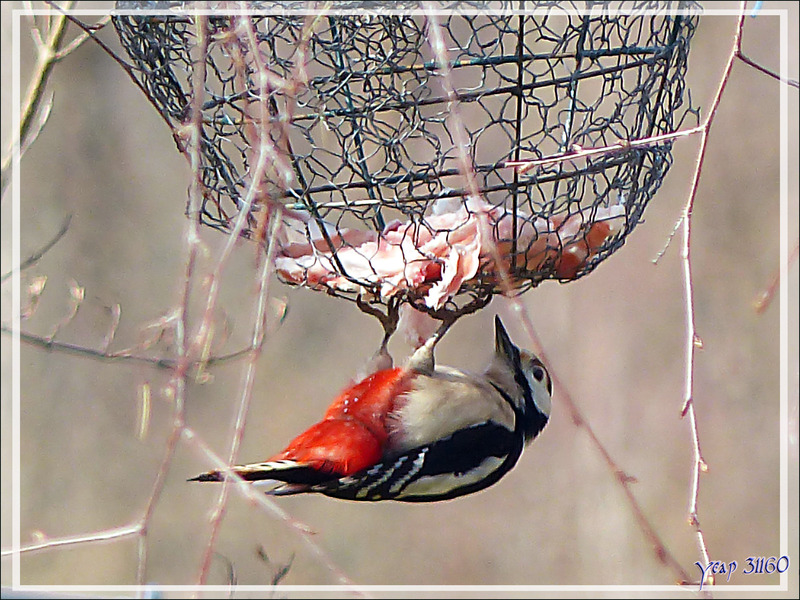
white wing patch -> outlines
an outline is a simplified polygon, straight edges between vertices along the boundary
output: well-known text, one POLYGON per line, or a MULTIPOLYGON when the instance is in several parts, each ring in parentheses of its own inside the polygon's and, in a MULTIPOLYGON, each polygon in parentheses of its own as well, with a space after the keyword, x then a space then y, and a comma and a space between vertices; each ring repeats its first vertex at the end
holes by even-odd
MULTIPOLYGON (((398 468, 407 460, 407 456, 401 456, 398 461, 385 471, 382 476, 369 484, 369 485, 359 489, 356 495, 357 498, 365 498, 377 487, 383 484, 390 479, 396 470, 398 468)), ((367 473, 370 475, 377 474, 379 471, 374 468, 367 473)))
POLYGON ((405 484, 416 475, 423 466, 425 461, 425 455, 427 454, 428 448, 423 448, 415 459, 411 468, 407 474, 392 485, 389 490, 391 494, 395 494, 402 489, 405 484))
MULTIPOLYGON (((459 475, 451 473, 420 477, 408 485, 396 498, 400 499, 412 496, 441 496, 459 488, 463 488, 483 480, 500 467, 506 459, 490 456, 483 460, 476 468, 459 475)), ((424 455, 420 455, 420 459, 424 460, 424 455)))

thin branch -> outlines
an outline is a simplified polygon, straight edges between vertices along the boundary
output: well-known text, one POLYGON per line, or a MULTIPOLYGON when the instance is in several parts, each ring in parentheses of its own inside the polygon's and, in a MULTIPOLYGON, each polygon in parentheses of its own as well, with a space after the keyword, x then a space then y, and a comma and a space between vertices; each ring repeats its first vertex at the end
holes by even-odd
POLYGON ((11 270, 0 277, 0 283, 4 282, 12 276, 16 272, 21 272, 37 263, 47 252, 55 246, 66 233, 71 223, 72 214, 68 214, 65 219, 60 229, 53 238, 40 249, 36 251, 19 265, 17 268, 11 270))
MULTIPOLYGON (((237 460, 252 395, 256 365, 265 337, 265 326, 267 302, 269 295, 269 280, 274 258, 276 237, 281 223, 279 205, 272 205, 260 197, 263 177, 269 163, 281 171, 280 181, 289 184, 291 171, 273 144, 268 128, 270 121, 267 102, 270 80, 267 69, 261 60, 255 33, 248 15, 242 15, 238 24, 240 35, 247 40, 242 45, 249 48, 249 54, 255 64, 255 72, 261 76, 258 80, 260 102, 253 103, 260 112, 253 121, 259 126, 252 141, 258 153, 251 174, 251 180, 235 225, 229 235, 228 240, 211 277, 204 321, 211 318, 221 273, 246 222, 249 208, 256 199, 264 203, 262 207, 266 214, 268 232, 266 256, 263 260, 253 334, 243 389, 236 418, 228 462, 224 470, 230 472, 230 468, 237 460)), ((207 579, 215 543, 225 512, 231 479, 225 478, 212 515, 211 529, 198 576, 198 584, 204 584, 207 579)), ((341 582, 351 584, 350 579, 334 564, 323 550, 309 538, 305 530, 304 540, 341 582)), ((263 494, 255 492, 262 504, 266 499, 263 494)), ((297 528, 294 521, 287 516, 283 518, 297 528)), ((249 484, 244 484, 250 493, 254 491, 249 484)))
MULTIPOLYGON (((744 24, 746 2, 742 2, 734 40, 734 45, 730 54, 707 118, 701 127, 702 133, 693 179, 687 201, 675 228, 668 238, 667 245, 671 241, 680 225, 684 226, 681 257, 684 289, 685 309, 685 356, 684 399, 680 416, 688 416, 689 420, 693 451, 692 483, 689 504, 689 522, 694 529, 697 545, 706 568, 710 562, 707 546, 698 515, 699 486, 701 473, 706 472, 709 468, 701 452, 693 392, 694 384, 694 367, 696 351, 702 345, 696 332, 691 255, 691 235, 692 215, 712 124, 736 59, 741 59, 750 64, 741 51, 741 42, 744 24)), ((709 576, 704 575, 703 583, 714 583, 709 576)), ((763 68, 758 69, 772 75, 763 68)))
POLYGON ((194 281, 196 264, 201 243, 199 235, 198 217, 202 200, 202 186, 200 166, 200 148, 202 136, 202 105, 204 97, 206 35, 207 17, 199 14, 196 18, 197 27, 196 36, 201 58, 193 69, 192 81, 194 89, 190 122, 188 152, 192 175, 189 191, 188 219, 185 234, 185 269, 180 301, 176 311, 175 334, 177 356, 171 380, 171 389, 173 393, 173 424, 155 482, 141 521, 141 530, 137 571, 137 583, 141 586, 146 582, 147 558, 147 534, 150 521, 165 484, 167 474, 174 458, 177 445, 185 431, 185 410, 189 373, 193 362, 190 353, 192 347, 187 338, 189 327, 189 312, 194 281))
MULTIPOLYGON (((245 429, 246 420, 249 412, 258 359, 260 358, 265 336, 267 301, 269 297, 269 287, 276 245, 276 239, 280 224, 279 211, 272 211, 266 258, 262 258, 261 275, 259 281, 259 289, 256 306, 251 348, 246 367, 243 387, 240 398, 228 460, 229 467, 234 466, 238 461, 239 452, 245 429)), ((215 508, 212 512, 211 529, 197 580, 199 586, 206 583, 214 551, 214 547, 226 509, 231 482, 227 477, 222 484, 215 508)), ((260 243, 257 248, 259 254, 262 250, 260 243)))
POLYGON ((774 274, 769 285, 762 291, 758 295, 754 302, 754 309, 757 314, 762 314, 770 305, 779 286, 781 277, 798 258, 798 254, 800 254, 800 243, 797 242, 792 252, 788 257, 787 264, 779 267, 774 274))
MULTIPOLYGON (((741 13, 738 22, 734 48, 727 65, 723 77, 725 83, 729 77, 733 61, 736 57, 746 64, 767 75, 783 83, 796 88, 800 87, 797 80, 786 78, 758 64, 744 54, 742 48, 742 44, 744 24, 744 13, 741 13)), ((683 223, 684 214, 676 222, 664 245, 652 262, 656 265, 664 254, 683 223)), ((706 136, 713 116, 709 112, 709 117, 699 126, 687 131, 689 133, 696 133, 701 132, 706 136)), ((721 97, 723 86, 714 97, 712 110, 715 111, 721 97)), ((741 3, 742 11, 746 6, 746 0, 741 3)))
MULTIPOLYGON (((44 540, 20 547, 19 554, 30 553, 34 553, 55 548, 61 547, 112 541, 136 535, 140 532, 140 524, 132 524, 120 527, 97 532, 44 540)), ((10 557, 15 554, 14 550, 6 549, 2 551, 2 558, 10 557)))
POLYGON ((167 440, 163 458, 161 462, 146 506, 142 516, 137 526, 138 544, 137 576, 136 577, 137 585, 144 585, 146 581, 147 553, 147 536, 154 511, 163 490, 168 472, 177 447, 177 443, 183 432, 183 416, 182 407, 176 399, 173 415, 173 427, 167 440))
POLYGON ((684 213, 681 213, 681 216, 676 221, 663 246, 652 260, 653 265, 657 265, 666 253, 674 238, 680 230, 684 217, 684 213))
MULTIPOLYGON (((262 206, 269 220, 270 234, 268 242, 268 260, 263 260, 254 320, 252 344, 245 371, 245 376, 236 417, 228 461, 230 467, 236 464, 251 400, 257 362, 264 337, 265 310, 269 291, 269 278, 274 250, 274 243, 280 221, 280 212, 269 210, 270 206, 262 206)), ((259 52, 249 15, 243 15, 238 20, 237 33, 244 31, 244 35, 247 39, 246 47, 259 68, 256 72, 260 75, 258 100, 250 105, 255 104, 260 111, 258 122, 259 153, 258 164, 266 166, 266 146, 263 141, 269 138, 268 124, 269 120, 268 105, 268 80, 265 70, 259 61, 259 52)), ((227 477, 220 488, 216 504, 212 514, 210 532, 197 577, 198 585, 204 585, 207 580, 216 542, 226 510, 231 481, 227 477)), ((260 176, 253 176, 247 195, 254 195, 260 187, 260 176)), ((234 227, 229 236, 229 242, 226 251, 239 236, 234 227)), ((201 59, 204 63, 206 47, 201 44, 201 59)), ((221 260, 214 275, 217 276, 223 264, 221 260)), ((239 216, 247 215, 247 211, 242 208, 239 216)), ((257 244, 257 251, 261 253, 261 245, 257 244)), ((260 172, 257 166, 256 175, 260 172)), ((238 219, 243 224, 245 220, 238 219)))
POLYGON ((743 28, 741 25, 740 28, 739 35, 736 41, 735 52, 735 56, 746 64, 754 68, 764 74, 776 80, 793 87, 800 88, 800 84, 797 80, 786 78, 775 72, 757 63, 745 55, 742 48, 743 44, 743 28))
MULTIPOLYGON (((153 357, 133 353, 130 349, 114 352, 94 349, 68 342, 64 342, 37 335, 24 331, 19 331, 20 340, 26 343, 46 351, 62 352, 104 362, 131 362, 145 364, 158 369, 174 370, 179 362, 175 358, 153 357)), ((246 356, 252 350, 249 346, 225 355, 213 356, 200 360, 191 361, 189 366, 194 370, 198 371, 203 366, 218 365, 228 363, 246 356)), ((12 336, 15 332, 11 327, 5 324, 0 324, 0 332, 12 336)))
MULTIPOLYGON (((212 320, 220 289, 222 272, 226 266, 256 204, 263 201, 263 181, 269 165, 279 170, 278 182, 285 186, 289 186, 293 180, 294 174, 284 158, 277 150, 269 135, 262 137, 255 135, 255 139, 249 140, 251 147, 257 149, 256 160, 249 165, 250 184, 240 203, 239 210, 224 247, 218 258, 212 274, 208 279, 208 289, 203 321, 193 344, 200 347, 207 346, 213 334, 212 320)), ((251 54, 255 63, 254 71, 260 75, 259 85, 262 98, 268 98, 268 86, 270 78, 266 76, 267 70, 263 64, 255 37, 247 15, 241 15, 238 20, 238 27, 243 28, 247 43, 252 49, 251 54)), ((257 106, 261 114, 253 119, 264 128, 269 121, 267 102, 250 102, 249 107, 257 106)), ((205 70, 205 54, 197 64, 205 70)), ((197 166, 193 165, 193 172, 200 173, 199 158, 197 166)), ((198 108, 202 112, 202 103, 198 108)))
POLYGON ((294 519, 268 496, 233 471, 223 458, 211 449, 205 441, 189 426, 183 426, 182 431, 182 440, 194 449, 203 460, 209 462, 212 469, 217 469, 236 484, 235 489, 250 505, 259 506, 270 515, 277 517, 304 534, 316 534, 310 527, 294 519))
POLYGON ((745 63, 759 71, 787 85, 800 89, 800 82, 797 80, 786 78, 774 72, 767 68, 760 65, 748 57, 739 48, 735 56, 745 63))
MULTIPOLYGON (((163 109, 152 99, 144 85, 136 76, 137 69, 131 66, 108 45, 101 39, 95 35, 96 31, 95 27, 87 25, 72 15, 64 14, 64 17, 77 26, 111 58, 124 71, 135 86, 142 92, 146 99, 153 107, 172 132, 175 143, 182 155, 186 155, 185 148, 181 140, 180 135, 173 124, 167 112, 163 109)), ((51 2, 47 3, 59 10, 62 10, 51 2)))
MULTIPOLYGON (((694 527, 697 546, 706 568, 710 562, 709 553, 698 515, 698 506, 700 475, 708 470, 708 466, 701 453, 693 393, 694 385, 694 367, 696 351, 700 344, 696 331, 691 254, 691 230, 693 209, 707 148, 707 144, 712 125, 723 94, 729 80, 733 65, 736 59, 744 24, 746 2, 742 2, 737 26, 735 32, 734 43, 703 129, 696 165, 689 195, 682 214, 683 232, 683 240, 681 256, 683 277, 685 306, 685 357, 684 400, 680 415, 689 417, 690 429, 693 451, 692 483, 689 504, 689 523, 694 527)), ((709 578, 704 569, 702 585, 709 578)))
MULTIPOLYGON (((19 131, 14 133, 8 149, 3 158, 0 170, 0 198, 4 195, 11 178, 11 169, 14 149, 18 144, 20 149, 27 146, 31 136, 35 137, 39 132, 31 128, 44 96, 45 89, 53 68, 57 61, 57 57, 66 32, 67 18, 62 14, 57 16, 47 38, 38 48, 37 63, 24 101, 21 106, 19 131)), ((74 2, 67 2, 64 8, 68 10, 73 6, 74 2)))
POLYGON ((429 26, 429 42, 437 63, 439 80, 448 97, 448 107, 449 123, 453 125, 452 136, 457 155, 460 174, 465 180, 464 188, 468 191, 471 197, 478 198, 481 194, 476 178, 473 164, 467 152, 470 145, 470 140, 460 115, 458 94, 453 86, 449 57, 438 17, 432 5, 426 2, 424 5, 429 26))
POLYGON ((504 167, 517 168, 518 173, 522 174, 536 167, 558 164, 563 162, 600 155, 605 155, 628 151, 636 148, 653 146, 657 144, 695 135, 702 131, 702 125, 689 129, 633 140, 622 141, 607 146, 590 148, 574 145, 570 151, 547 156, 540 159, 531 160, 505 161, 504 167))
POLYGON ((112 16, 111 14, 107 14, 99 20, 88 30, 84 29, 81 33, 54 56, 54 61, 58 62, 64 59, 82 45, 85 41, 91 37, 93 33, 105 27, 110 23, 112 16))

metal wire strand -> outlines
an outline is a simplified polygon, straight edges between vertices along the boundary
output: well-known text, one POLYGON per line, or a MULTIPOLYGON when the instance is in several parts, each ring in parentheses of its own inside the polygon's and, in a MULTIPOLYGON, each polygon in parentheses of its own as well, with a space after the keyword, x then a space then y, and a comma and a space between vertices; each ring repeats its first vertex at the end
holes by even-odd
MULTIPOLYGON (((488 214, 498 249, 519 293, 550 279, 570 282, 591 272, 621 246, 638 223, 672 163, 670 140, 628 148, 624 143, 674 132, 695 114, 685 83, 689 44, 698 22, 688 3, 673 2, 659 8, 688 10, 680 14, 652 13, 648 2, 622 2, 623 13, 564 11, 564 3, 526 2, 525 9, 476 12, 485 2, 460 3, 458 10, 440 18, 449 60, 447 72, 469 140, 468 154, 482 198, 468 200, 448 124, 450 105, 440 75, 424 15, 369 11, 370 3, 342 2, 315 18, 291 11, 305 3, 282 3, 280 13, 269 14, 275 3, 250 2, 260 57, 248 56, 234 18, 220 10, 208 19, 209 43, 204 57, 196 57, 196 42, 181 2, 119 2, 118 8, 171 8, 162 15, 117 15, 113 23, 149 98, 178 132, 187 117, 191 74, 197 59, 206 61, 206 97, 202 122, 201 169, 204 198, 199 217, 203 225, 228 232, 242 209, 254 152, 252 104, 261 101, 257 65, 268 70, 271 143, 275 146, 276 164, 264 177, 264 198, 292 209, 294 232, 308 243, 297 274, 278 272, 286 282, 387 306, 399 298, 431 312, 458 311, 499 291, 497 271, 486 254, 478 253, 480 268, 467 271, 457 288, 431 302, 431 290, 444 285, 462 250, 470 216, 481 210, 488 214), (378 262, 387 247, 404 263, 390 285, 378 262), (619 151, 587 155, 580 150, 621 144, 619 151), (508 166, 552 157, 557 159, 526 170, 508 166), (432 252, 433 238, 450 247, 432 252)), ((250 209, 243 236, 256 237, 258 203, 250 209)))

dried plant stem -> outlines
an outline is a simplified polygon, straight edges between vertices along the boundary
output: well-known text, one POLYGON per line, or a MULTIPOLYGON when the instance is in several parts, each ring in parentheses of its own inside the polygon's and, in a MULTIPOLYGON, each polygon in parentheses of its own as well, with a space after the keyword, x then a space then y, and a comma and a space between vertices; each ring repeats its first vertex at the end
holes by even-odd
MULTIPOLYGON (((103 531, 59 538, 47 539, 19 547, 19 554, 30 553, 34 553, 55 548, 79 545, 114 541, 140 534, 140 524, 136 523, 116 528, 103 530, 103 531)), ((14 554, 14 550, 2 550, 1 557, 9 557, 14 554)))
MULTIPOLYGON (((739 26, 739 34, 737 38, 735 48, 736 58, 740 59, 746 64, 766 75, 775 79, 783 83, 796 88, 800 88, 800 82, 792 79, 786 78, 757 63, 745 55, 742 48, 743 34, 742 25, 739 26)), ((744 8, 747 2, 743 2, 743 10, 744 8)))
MULTIPOLYGON (((292 172, 273 144, 269 129, 270 125, 269 105, 266 101, 256 102, 258 112, 255 119, 257 130, 252 141, 258 153, 250 172, 251 180, 235 223, 211 275, 202 326, 195 340, 195 349, 207 346, 222 273, 245 226, 255 202, 261 202, 263 210, 267 211, 268 234, 266 255, 262 260, 253 333, 232 439, 228 462, 220 468, 231 474, 230 468, 236 461, 243 436, 255 377, 256 366, 265 337, 266 310, 269 293, 269 281, 275 250, 275 239, 280 226, 280 206, 270 204, 261 191, 262 181, 269 165, 278 169, 281 182, 287 185, 291 183, 292 172)), ((237 488, 270 512, 276 512, 295 529, 304 533, 303 539, 317 557, 335 576, 342 584, 353 585, 352 581, 337 567, 319 545, 310 538, 308 528, 301 525, 267 500, 266 496, 240 480, 237 488)), ((198 584, 204 584, 207 580, 216 540, 226 509, 230 486, 234 483, 229 476, 222 486, 211 519, 211 528, 197 577, 198 584)), ((248 47, 255 66, 260 98, 269 98, 270 79, 268 70, 262 62, 255 33, 249 16, 243 13, 238 21, 244 44, 248 47)), ((201 20, 196 21, 198 30, 199 64, 205 65, 205 42, 200 40, 201 20)), ((210 458, 209 449, 184 427, 183 434, 185 439, 193 441, 210 458)), ((200 90, 205 77, 202 72, 202 80, 195 80, 193 90, 200 90)), ((193 100, 199 102, 197 93, 193 93, 193 100)), ((193 162, 193 171, 199 174, 199 165, 196 169, 193 162)), ((192 74, 199 78, 198 68, 192 74)), ((259 245, 259 252, 263 252, 263 247, 259 245)))
MULTIPOLYGON (((144 364, 157 369, 172 370, 176 368, 178 362, 175 358, 159 357, 152 357, 134 353, 132 349, 111 352, 89 348, 81 345, 56 340, 24 331, 18 331, 21 341, 46 351, 55 351, 79 356, 104 362, 128 362, 144 364)), ((228 354, 217 356, 211 356, 203 360, 202 365, 218 365, 234 361, 242 358, 250 352, 250 346, 228 354)), ((5 324, 0 324, 0 332, 8 335, 12 335, 16 332, 9 326, 5 324)), ((193 371, 199 369, 201 365, 200 361, 194 360, 189 365, 193 371)))
MULTIPOLYGON (((249 411, 255 377, 257 362, 260 356, 266 328, 266 310, 269 293, 269 285, 274 257, 276 236, 280 226, 279 211, 274 211, 271 216, 269 225, 270 229, 266 257, 261 260, 261 271, 251 346, 244 377, 244 383, 240 398, 227 466, 231 467, 238 462, 239 451, 244 434, 246 421, 249 411)), ((197 579, 198 585, 204 585, 207 580, 216 539, 225 513, 231 480, 227 477, 221 486, 216 505, 212 513, 211 529, 197 579)), ((259 244, 258 251, 263 251, 259 244)))
POLYGON ((68 214, 65 219, 56 235, 43 246, 32 254, 26 259, 20 263, 18 267, 12 269, 0 277, 0 283, 4 282, 12 276, 16 272, 20 272, 34 265, 51 249, 55 246, 66 233, 69 227, 72 218, 72 214, 68 214))
POLYGON ((163 457, 146 506, 143 514, 137 526, 138 540, 138 555, 136 581, 138 586, 146 585, 147 551, 147 536, 149 532, 149 525, 156 506, 164 487, 169 468, 172 462, 181 432, 183 415, 182 405, 177 401, 178 397, 177 392, 174 413, 174 424, 167 441, 163 457))
MULTIPOLYGON (((67 19, 63 13, 54 17, 45 40, 41 39, 41 35, 35 38, 37 42, 37 63, 26 94, 21 106, 19 131, 13 135, 9 147, 4 156, 0 170, 0 198, 4 194, 11 179, 10 175, 14 149, 18 143, 21 153, 23 148, 29 145, 30 141, 38 135, 38 131, 44 123, 40 121, 39 128, 34 128, 34 119, 38 113, 43 101, 46 86, 55 64, 62 58, 61 47, 66 31, 67 19)), ((73 7, 74 2, 66 2, 64 9, 68 10, 73 7)))
POLYGON ((772 277, 770 282, 766 288, 760 292, 754 302, 754 310, 759 314, 763 313, 771 303, 779 286, 781 277, 784 276, 790 266, 797 260, 800 253, 800 243, 796 243, 794 248, 787 259, 787 263, 778 267, 772 277))
MULTIPOLYGON (((689 502, 689 522, 694 528, 697 546, 703 560, 703 564, 706 568, 710 561, 709 553, 698 515, 698 504, 701 473, 707 471, 708 467, 701 452, 693 392, 694 384, 694 368, 696 351, 700 344, 696 330, 691 253, 692 214, 707 148, 707 142, 716 113, 729 78, 740 47, 744 22, 746 2, 742 2, 738 22, 735 32, 734 43, 703 129, 693 178, 687 201, 682 214, 683 238, 681 257, 685 305, 685 359, 684 400, 680 415, 688 416, 693 452, 692 483, 689 502)), ((704 585, 708 576, 704 575, 704 585)))
POLYGON ((605 155, 637 148, 653 146, 663 142, 668 142, 700 133, 704 126, 700 125, 689 129, 633 140, 625 140, 608 146, 587 148, 581 147, 565 153, 561 153, 533 160, 505 161, 504 166, 517 168, 518 172, 522 174, 536 167, 550 165, 598 155, 605 155))
MULTIPOLYGON (((205 61, 200 61, 200 66, 194 69, 193 82, 196 92, 193 96, 190 130, 190 141, 188 149, 193 174, 189 190, 189 217, 185 236, 186 242, 185 270, 180 301, 177 308, 174 322, 176 346, 178 355, 171 380, 171 388, 173 396, 173 424, 155 482, 142 518, 138 551, 137 584, 143 586, 146 582, 147 556, 147 537, 150 520, 165 485, 166 478, 185 425, 185 410, 189 371, 191 365, 190 350, 187 335, 189 328, 188 315, 200 242, 197 217, 202 197, 202 186, 200 170, 200 147, 202 119, 203 85, 205 78, 205 61)), ((197 45, 205 51, 206 17, 197 16, 197 45)))

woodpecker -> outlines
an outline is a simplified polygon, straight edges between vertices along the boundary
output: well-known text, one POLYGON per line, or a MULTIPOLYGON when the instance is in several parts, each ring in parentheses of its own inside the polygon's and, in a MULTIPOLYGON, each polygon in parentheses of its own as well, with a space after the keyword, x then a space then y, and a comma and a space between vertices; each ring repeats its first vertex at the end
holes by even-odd
MULTIPOLYGON (((337 498, 361 501, 394 500, 408 502, 428 502, 452 499, 488 488, 513 468, 525 447, 542 431, 548 420, 551 408, 552 383, 545 365, 533 354, 520 350, 511 341, 499 317, 495 319, 495 355, 484 373, 478 377, 446 366, 434 366, 431 344, 421 358, 415 354, 405 368, 387 368, 372 374, 342 392, 329 407, 323 419, 295 438, 284 450, 264 462, 232 467, 233 471, 247 481, 275 486, 266 492, 273 495, 318 493, 337 498)), ((214 469, 188 481, 222 482, 226 472, 214 469)))

